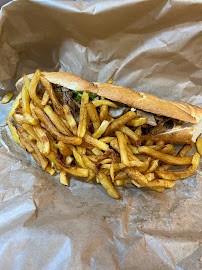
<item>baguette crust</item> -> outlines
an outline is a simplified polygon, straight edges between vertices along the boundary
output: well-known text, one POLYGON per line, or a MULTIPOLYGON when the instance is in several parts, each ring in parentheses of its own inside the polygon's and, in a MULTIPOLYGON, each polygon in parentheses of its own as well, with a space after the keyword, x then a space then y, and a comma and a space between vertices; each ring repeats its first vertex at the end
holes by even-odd
MULTIPOLYGON (((155 96, 150 95, 142 92, 137 92, 129 88, 124 87, 110 84, 106 83, 97 83, 99 82, 92 83, 80 77, 70 73, 64 72, 42 72, 42 75, 53 84, 57 84, 70 89, 80 91, 85 91, 95 93, 98 95, 114 101, 120 102, 132 107, 156 114, 192 123, 198 123, 202 115, 202 108, 184 102, 176 101, 171 101, 163 100, 155 96)), ((17 89, 21 91, 23 84, 23 77, 16 84, 17 89)), ((27 77, 32 78, 33 74, 31 74, 27 77)))

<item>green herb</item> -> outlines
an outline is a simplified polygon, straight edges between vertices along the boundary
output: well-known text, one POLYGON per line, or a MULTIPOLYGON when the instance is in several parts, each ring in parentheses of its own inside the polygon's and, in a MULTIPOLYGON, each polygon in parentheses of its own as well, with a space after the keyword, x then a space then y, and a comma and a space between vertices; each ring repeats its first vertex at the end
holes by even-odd
MULTIPOLYGON (((73 99, 79 103, 81 103, 82 96, 83 92, 75 91, 76 90, 71 90, 71 95, 73 99)), ((89 97, 90 100, 94 100, 95 99, 97 95, 93 93, 88 93, 89 97)))

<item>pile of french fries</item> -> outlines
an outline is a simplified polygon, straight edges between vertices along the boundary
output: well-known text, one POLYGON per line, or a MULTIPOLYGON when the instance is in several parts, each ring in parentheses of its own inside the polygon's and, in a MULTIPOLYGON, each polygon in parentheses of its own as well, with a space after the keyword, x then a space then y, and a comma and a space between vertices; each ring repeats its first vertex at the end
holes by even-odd
POLYGON ((105 99, 94 100, 89 103, 89 96, 87 92, 83 92, 80 109, 79 122, 74 118, 70 109, 67 104, 62 105, 58 100, 51 84, 37 69, 31 81, 25 74, 23 88, 16 98, 7 119, 7 123, 13 138, 21 147, 28 151, 39 165, 50 174, 53 175, 58 171, 60 172, 60 182, 65 185, 69 185, 69 175, 86 178, 87 183, 94 178, 104 187, 110 196, 116 199, 121 198, 115 187, 128 184, 132 184, 137 187, 148 187, 156 191, 161 192, 166 188, 172 188, 175 184, 175 180, 187 178, 195 172, 200 160, 200 156, 197 152, 192 156, 185 156, 194 144, 184 145, 177 154, 172 144, 166 144, 161 140, 157 142, 150 140, 144 140, 142 133, 142 126, 147 123, 147 118, 139 118, 134 111, 131 110, 119 117, 114 119, 109 114, 109 107, 117 108, 117 104, 105 99), (174 165, 188 165, 186 169, 178 171, 166 171, 174 165), (40 82, 43 86, 44 92, 39 94, 40 89, 38 86, 40 82))

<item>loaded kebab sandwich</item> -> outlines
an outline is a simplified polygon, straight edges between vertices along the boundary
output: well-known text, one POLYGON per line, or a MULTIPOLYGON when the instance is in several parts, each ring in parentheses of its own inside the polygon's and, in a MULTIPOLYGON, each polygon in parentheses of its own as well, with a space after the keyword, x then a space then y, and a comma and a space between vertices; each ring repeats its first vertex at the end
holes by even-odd
POLYGON ((69 185, 69 175, 84 177, 88 182, 94 179, 104 187, 112 198, 120 199, 116 186, 132 184, 136 187, 147 187, 159 192, 174 186, 175 180, 187 178, 194 173, 198 166, 201 157, 197 152, 192 155, 186 155, 197 140, 197 149, 200 154, 202 145, 201 138, 197 138, 202 132, 202 108, 186 103, 178 101, 167 101, 151 95, 113 84, 112 78, 107 83, 89 82, 73 74, 60 72, 41 72, 37 70, 34 74, 26 75, 16 83, 16 88, 20 91, 13 104, 7 122, 14 140, 33 156, 34 160, 45 170, 52 175, 59 171, 61 184, 69 185), (182 145, 180 150, 176 151, 175 145, 182 145), (174 168, 177 164, 178 170, 174 168), (183 165, 183 169, 178 168, 183 165))

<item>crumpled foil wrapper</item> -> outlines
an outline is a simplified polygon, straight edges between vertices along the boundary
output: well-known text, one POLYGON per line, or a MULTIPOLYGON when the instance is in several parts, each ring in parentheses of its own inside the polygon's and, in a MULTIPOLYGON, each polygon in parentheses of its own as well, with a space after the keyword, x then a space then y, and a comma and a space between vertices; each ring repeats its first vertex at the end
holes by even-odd
MULTIPOLYGON (((0 201, 0 269, 49 269, 111 269, 138 270, 159 269, 196 270, 201 268, 201 181, 202 177, 201 164, 193 176, 183 181, 177 181, 174 188, 166 190, 161 194, 148 189, 137 189, 129 186, 119 188, 122 199, 118 201, 110 198, 102 187, 92 182, 86 183, 79 179, 72 179, 70 188, 60 185, 58 176, 53 177, 44 172, 12 139, 6 125, 6 118, 12 103, 0 106, 0 201)), ((74 73, 90 81, 106 82, 109 78, 113 78, 115 83, 167 99, 186 101, 196 105, 202 106, 202 22, 202 2, 189 0, 162 1, 130 1, 91 1, 87 2, 75 1, 31 1, 20 0, 7 3, 3 1, 0 16, 0 78, 1 98, 8 91, 15 91, 15 83, 24 73, 29 74, 38 68, 44 71, 65 71, 74 73)))

